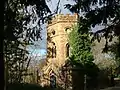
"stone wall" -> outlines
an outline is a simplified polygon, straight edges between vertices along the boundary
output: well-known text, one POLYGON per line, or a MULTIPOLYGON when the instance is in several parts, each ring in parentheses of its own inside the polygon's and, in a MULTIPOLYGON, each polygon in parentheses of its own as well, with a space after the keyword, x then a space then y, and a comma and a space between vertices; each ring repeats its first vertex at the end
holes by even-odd
MULTIPOLYGON (((77 24, 77 20, 78 16, 77 14, 72 15, 66 14, 68 15, 59 14, 61 15, 56 15, 51 21, 51 23, 48 23, 47 28, 47 53, 48 51, 47 56, 47 65, 43 67, 44 77, 47 77, 49 79, 49 76, 52 69, 56 74, 60 73, 59 72, 60 67, 61 69, 61 66, 63 66, 65 62, 66 59, 67 61, 66 52, 66 45, 68 42, 68 32, 65 30, 69 28, 70 29, 76 22, 77 24), (52 47, 55 46, 56 46, 56 57, 52 57, 52 47)), ((46 82, 47 85, 49 82, 49 80, 44 80, 43 82, 46 82)), ((57 78, 57 83, 61 82, 59 78, 57 78)), ((57 75, 55 76, 59 77, 59 75, 57 75)))

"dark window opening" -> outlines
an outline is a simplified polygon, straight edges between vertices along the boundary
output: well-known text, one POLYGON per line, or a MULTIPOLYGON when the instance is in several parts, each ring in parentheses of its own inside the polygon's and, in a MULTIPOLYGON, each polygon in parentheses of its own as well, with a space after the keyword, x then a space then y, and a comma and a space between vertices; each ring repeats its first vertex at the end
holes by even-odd
POLYGON ((56 45, 54 49, 55 51, 54 50, 55 57, 56 59, 56 45))
POLYGON ((56 77, 53 71, 50 76, 50 84, 51 88, 56 88, 56 77))
POLYGON ((56 58, 56 48, 55 43, 53 43, 52 52, 52 58, 56 58))
POLYGON ((54 48, 52 46, 52 58, 54 58, 54 48))
POLYGON ((70 47, 68 43, 66 45, 66 57, 69 57, 70 53, 70 47))
POLYGON ((55 31, 53 29, 52 34, 55 35, 55 31))

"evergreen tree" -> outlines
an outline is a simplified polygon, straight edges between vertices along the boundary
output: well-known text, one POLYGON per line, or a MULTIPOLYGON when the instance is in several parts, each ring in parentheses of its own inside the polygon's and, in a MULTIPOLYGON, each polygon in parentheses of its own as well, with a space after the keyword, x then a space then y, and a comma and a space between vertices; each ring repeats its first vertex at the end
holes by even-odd
POLYGON ((77 24, 74 28, 73 26, 73 30, 70 32, 69 37, 69 41, 71 48, 71 54, 74 55, 74 60, 83 64, 84 65, 87 63, 92 63, 93 59, 94 61, 93 56, 91 50, 91 44, 89 36, 89 33, 85 32, 84 34, 81 30, 79 33, 78 29, 79 31, 79 27, 77 24))
POLYGON ((93 62, 94 59, 91 51, 91 44, 89 34, 87 31, 87 30, 83 32, 83 30, 79 31, 79 29, 83 29, 77 25, 76 26, 75 25, 69 35, 69 41, 71 49, 71 53, 70 60, 73 66, 73 69, 76 70, 72 72, 74 73, 74 72, 77 74, 73 74, 72 78, 75 78, 73 79, 78 80, 77 82, 73 80, 73 84, 76 86, 73 86, 74 89, 77 90, 81 89, 80 90, 84 89, 82 88, 84 85, 84 88, 88 87, 93 87, 97 86, 94 84, 98 83, 96 82, 96 78, 98 73, 98 68, 93 62), (87 78, 88 77, 91 79, 87 80, 87 78), (78 89, 75 89, 77 87, 78 89), (86 82, 88 83, 85 83, 86 82))

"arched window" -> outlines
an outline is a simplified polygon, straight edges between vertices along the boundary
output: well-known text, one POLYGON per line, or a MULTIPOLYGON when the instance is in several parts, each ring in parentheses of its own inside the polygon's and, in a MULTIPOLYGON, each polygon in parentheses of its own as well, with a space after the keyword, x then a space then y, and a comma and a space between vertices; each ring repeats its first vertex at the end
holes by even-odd
POLYGON ((54 48, 52 46, 52 58, 54 58, 54 48))
POLYGON ((55 35, 55 31, 53 29, 52 34, 55 35))
POLYGON ((54 46, 54 50, 55 50, 54 52, 55 56, 54 57, 56 58, 56 46, 54 46))
POLYGON ((53 28, 51 31, 52 35, 55 35, 55 30, 53 28))
POLYGON ((56 58, 56 47, 54 42, 53 41, 52 52, 52 58, 56 58))
POLYGON ((65 30, 68 34, 70 33, 71 29, 70 27, 66 27, 65 30))
POLYGON ((69 57, 70 53, 70 47, 68 43, 66 45, 66 57, 69 57))
POLYGON ((54 72, 52 70, 52 73, 50 73, 50 84, 51 88, 56 88, 56 77, 54 72))

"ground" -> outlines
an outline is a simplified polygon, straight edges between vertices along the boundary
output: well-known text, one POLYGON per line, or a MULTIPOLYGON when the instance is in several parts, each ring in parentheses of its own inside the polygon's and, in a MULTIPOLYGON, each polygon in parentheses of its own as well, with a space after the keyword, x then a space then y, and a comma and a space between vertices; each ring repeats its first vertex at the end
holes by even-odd
POLYGON ((104 89, 100 89, 103 90, 120 90, 120 86, 118 87, 111 87, 104 89))

